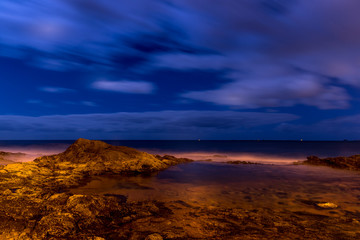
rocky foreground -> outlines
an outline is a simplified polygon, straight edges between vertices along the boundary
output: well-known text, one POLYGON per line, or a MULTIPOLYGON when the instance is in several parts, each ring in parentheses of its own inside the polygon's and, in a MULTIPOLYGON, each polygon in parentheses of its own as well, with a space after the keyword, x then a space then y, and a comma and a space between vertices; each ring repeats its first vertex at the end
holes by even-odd
POLYGON ((84 139, 79 139, 64 152, 56 155, 41 157, 26 163, 16 163, 0 166, 0 239, 92 239, 97 234, 108 235, 115 226, 111 224, 122 224, 127 221, 122 218, 130 220, 137 214, 149 214, 148 208, 156 209, 156 205, 148 203, 129 205, 125 204, 126 200, 124 196, 95 196, 73 195, 68 193, 69 189, 83 184, 90 180, 93 175, 118 174, 128 175, 145 174, 162 170, 177 164, 192 161, 188 159, 154 155, 121 146, 113 146, 100 141, 92 141, 84 139))
MULTIPOLYGON (((282 209, 254 209, 207 207, 194 206, 183 201, 160 202, 156 201, 128 202, 125 196, 108 194, 102 195, 75 195, 70 193, 69 189, 88 182, 93 175, 120 174, 146 174, 166 169, 170 166, 191 161, 187 159, 181 159, 170 156, 161 156, 144 153, 131 148, 111 146, 103 142, 79 139, 64 152, 57 155, 42 157, 27 163, 16 163, 0 167, 0 239, 17 239, 21 240, 34 239, 58 239, 95 240, 128 239, 132 240, 191 239, 360 239, 360 214, 349 213, 342 217, 331 217, 326 214, 316 214, 308 212, 293 212, 282 209)), ((318 202, 305 202, 311 208, 323 208, 318 202)), ((338 206, 326 206, 324 207, 337 208, 338 206)))
POLYGON ((309 156, 306 161, 302 162, 302 164, 311 165, 324 166, 328 166, 334 168, 352 170, 360 171, 360 155, 352 155, 354 156, 344 157, 323 158, 320 158, 316 156, 309 156))

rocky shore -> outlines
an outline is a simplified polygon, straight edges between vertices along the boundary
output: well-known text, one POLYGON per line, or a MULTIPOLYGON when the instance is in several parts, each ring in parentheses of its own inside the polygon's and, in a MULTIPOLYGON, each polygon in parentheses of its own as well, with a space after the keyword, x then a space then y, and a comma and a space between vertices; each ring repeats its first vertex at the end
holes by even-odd
POLYGON ((320 158, 316 156, 309 156, 302 164, 310 165, 323 166, 328 166, 334 168, 352 170, 360 171, 360 155, 352 155, 354 156, 344 157, 340 157, 324 158, 320 158))
MULTIPOLYGON (((252 209, 205 206, 195 206, 184 201, 150 201, 130 202, 125 196, 110 194, 97 195, 93 194, 83 195, 73 194, 68 190, 88 182, 94 175, 121 174, 129 175, 140 174, 147 174, 163 170, 173 165, 190 162, 190 159, 153 155, 125 147, 112 146, 103 142, 79 139, 64 152, 57 155, 38 158, 29 163, 15 163, 0 167, 0 239, 29 240, 47 239, 100 240, 152 240, 171 239, 175 240, 186 239, 360 239, 360 214, 352 211, 341 217, 332 217, 327 214, 318 214, 302 211, 293 212, 283 209, 252 209)), ((303 202, 310 208, 325 208, 320 211, 330 211, 338 206, 315 202, 303 202)))
POLYGON ((157 210, 156 204, 150 203, 126 204, 126 198, 122 196, 96 196, 74 195, 67 193, 69 189, 86 183, 93 175, 121 174, 125 175, 144 174, 163 170, 173 165, 192 161, 190 159, 153 155, 130 148, 119 146, 113 146, 100 141, 92 141, 84 139, 79 139, 64 152, 56 155, 41 157, 26 163, 16 163, 0 166, 0 239, 92 239, 97 234, 103 235, 113 228, 113 224, 118 225, 137 217, 150 214, 148 208, 157 210))
POLYGON ((15 153, 0 151, 0 165, 5 165, 9 164, 14 163, 13 159, 14 160, 20 157, 23 157, 27 154, 21 153, 15 153))

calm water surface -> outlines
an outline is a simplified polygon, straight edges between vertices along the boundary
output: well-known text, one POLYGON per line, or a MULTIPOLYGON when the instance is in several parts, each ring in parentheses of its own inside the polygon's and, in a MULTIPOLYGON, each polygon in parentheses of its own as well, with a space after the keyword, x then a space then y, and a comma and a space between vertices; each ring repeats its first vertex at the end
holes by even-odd
POLYGON ((194 206, 207 207, 240 207, 250 209, 262 207, 269 208, 279 208, 294 211, 303 211, 339 216, 349 212, 359 213, 360 205, 360 174, 356 172, 320 167, 288 165, 232 165, 220 163, 194 162, 172 167, 155 175, 147 177, 136 176, 132 177, 97 177, 85 186, 71 191, 77 194, 87 194, 91 193, 102 194, 108 193, 126 195, 129 201, 146 200, 173 201, 183 201, 194 206), (331 202, 337 204, 340 208, 329 210, 323 210, 314 206, 313 202, 331 202))

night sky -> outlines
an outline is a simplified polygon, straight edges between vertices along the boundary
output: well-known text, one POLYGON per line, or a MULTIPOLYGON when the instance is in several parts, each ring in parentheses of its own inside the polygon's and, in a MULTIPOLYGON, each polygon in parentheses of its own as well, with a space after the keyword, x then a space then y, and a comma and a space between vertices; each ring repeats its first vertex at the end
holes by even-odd
POLYGON ((252 140, 261 139, 288 140, 327 140, 360 139, 360 0, 132 0, 0 0, 0 139, 75 139, 81 137, 93 139, 191 139, 252 140))

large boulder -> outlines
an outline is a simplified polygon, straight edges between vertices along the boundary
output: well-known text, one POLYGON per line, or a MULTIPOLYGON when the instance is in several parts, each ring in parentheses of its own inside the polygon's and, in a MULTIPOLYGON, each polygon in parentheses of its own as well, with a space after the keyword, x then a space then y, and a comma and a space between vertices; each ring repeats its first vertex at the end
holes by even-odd
POLYGON ((77 170, 88 173, 92 175, 96 175, 108 173, 147 173, 166 169, 168 167, 179 163, 192 161, 190 159, 180 158, 176 158, 172 156, 162 156, 154 155, 131 148, 123 146, 114 146, 101 141, 92 140, 88 140, 80 138, 65 151, 62 153, 56 155, 41 157, 34 160, 39 166, 44 166, 56 170, 77 170))

